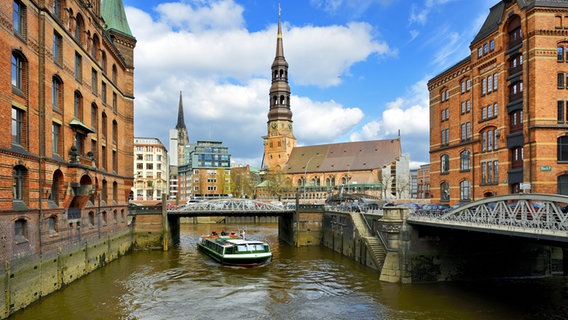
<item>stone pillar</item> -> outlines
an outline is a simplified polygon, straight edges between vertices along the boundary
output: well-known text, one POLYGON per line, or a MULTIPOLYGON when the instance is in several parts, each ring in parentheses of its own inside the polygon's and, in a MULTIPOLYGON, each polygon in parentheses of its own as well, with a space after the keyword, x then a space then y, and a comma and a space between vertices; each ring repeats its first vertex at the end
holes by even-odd
POLYGON ((410 283, 410 276, 406 259, 406 254, 408 249, 409 243, 408 227, 406 223, 406 215, 410 209, 403 207, 385 207, 383 218, 379 220, 379 231, 387 247, 387 254, 380 275, 380 280, 393 283, 410 283))

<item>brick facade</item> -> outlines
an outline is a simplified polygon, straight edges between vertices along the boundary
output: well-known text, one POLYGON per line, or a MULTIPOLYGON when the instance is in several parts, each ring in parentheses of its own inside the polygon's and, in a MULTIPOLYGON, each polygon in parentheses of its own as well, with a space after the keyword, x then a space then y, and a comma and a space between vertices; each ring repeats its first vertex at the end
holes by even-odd
POLYGON ((5 129, 0 131, 0 222, 2 229, 0 259, 7 260, 56 248, 63 243, 67 244, 91 237, 100 237, 102 232, 114 232, 126 227, 127 202, 133 179, 133 50, 136 42, 133 37, 104 29, 100 1, 94 1, 89 8, 82 2, 60 0, 46 1, 11 0, 0 3, 0 105, 0 126, 5 129))
POLYGON ((566 135, 568 127, 567 111, 568 99, 568 59, 566 55, 568 31, 568 3, 555 1, 500 1, 491 10, 481 29, 470 45, 471 55, 429 81, 428 86, 430 94, 430 114, 431 192, 433 201, 453 204, 459 202, 470 201, 494 195, 500 195, 524 191, 538 193, 568 193, 568 153, 566 135), (562 55, 557 55, 558 48, 562 48, 562 55))

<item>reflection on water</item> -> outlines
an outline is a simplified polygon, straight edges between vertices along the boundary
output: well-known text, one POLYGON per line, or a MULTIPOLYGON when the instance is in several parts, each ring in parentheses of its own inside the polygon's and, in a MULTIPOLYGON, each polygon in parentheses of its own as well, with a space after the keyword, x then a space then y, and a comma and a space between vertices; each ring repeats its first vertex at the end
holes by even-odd
MULTIPOLYGON (((73 283, 61 292, 56 293, 14 315, 11 319, 218 319, 227 318, 250 319, 566 319, 568 312, 568 282, 566 278, 531 280, 405 285, 381 283, 376 272, 325 248, 294 248, 278 242, 276 224, 247 226, 248 237, 269 241, 273 254, 273 261, 267 265, 255 268, 242 268, 222 266, 197 250, 196 243, 200 234, 220 231, 219 225, 183 225, 180 247, 166 252, 137 252, 122 258, 73 283)), ((226 231, 237 230, 239 226, 225 226, 226 231)))

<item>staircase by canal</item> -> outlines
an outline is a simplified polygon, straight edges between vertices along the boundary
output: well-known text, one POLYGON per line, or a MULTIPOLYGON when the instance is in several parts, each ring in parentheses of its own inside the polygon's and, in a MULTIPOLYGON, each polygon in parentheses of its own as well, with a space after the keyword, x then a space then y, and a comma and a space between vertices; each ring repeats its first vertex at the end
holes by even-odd
POLYGON ((378 237, 372 235, 372 234, 363 218, 362 213, 352 212, 350 214, 354 225, 364 242, 367 250, 377 269, 380 273, 386 258, 387 252, 385 247, 378 237))

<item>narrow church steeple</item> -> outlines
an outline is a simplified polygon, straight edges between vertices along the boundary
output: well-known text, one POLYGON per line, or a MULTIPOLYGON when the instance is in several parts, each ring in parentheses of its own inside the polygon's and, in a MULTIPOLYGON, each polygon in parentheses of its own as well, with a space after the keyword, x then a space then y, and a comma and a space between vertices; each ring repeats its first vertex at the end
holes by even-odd
POLYGON ((176 145, 178 160, 178 165, 182 165, 186 163, 186 160, 184 155, 184 151, 185 147, 189 144, 189 136, 184 119, 183 103, 182 96, 182 92, 180 91, 179 103, 178 108, 178 116, 177 123, 175 129, 177 133, 177 147, 176 145))
POLYGON ((293 134, 293 127, 292 114, 290 106, 290 97, 291 93, 288 81, 288 64, 284 56, 282 29, 280 17, 280 8, 279 6, 276 51, 274 60, 271 67, 271 85, 269 93, 270 99, 267 126, 267 135, 263 137, 264 144, 263 169, 271 171, 283 171, 292 150, 296 144, 296 140, 293 134))
POLYGON ((178 116, 177 123, 175 128, 179 130, 179 129, 183 129, 187 130, 186 127, 184 119, 183 105, 182 96, 182 91, 180 91, 179 103, 178 110, 178 116))

